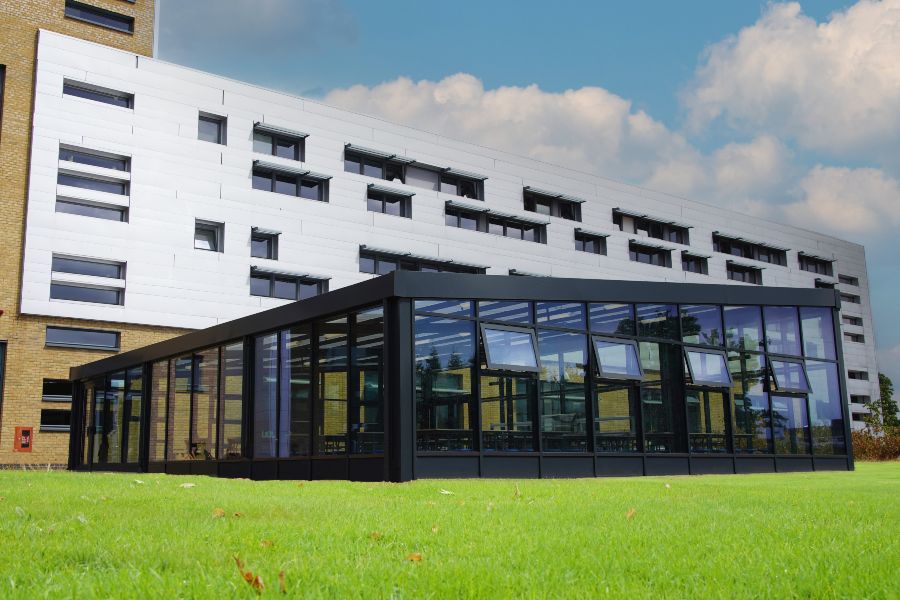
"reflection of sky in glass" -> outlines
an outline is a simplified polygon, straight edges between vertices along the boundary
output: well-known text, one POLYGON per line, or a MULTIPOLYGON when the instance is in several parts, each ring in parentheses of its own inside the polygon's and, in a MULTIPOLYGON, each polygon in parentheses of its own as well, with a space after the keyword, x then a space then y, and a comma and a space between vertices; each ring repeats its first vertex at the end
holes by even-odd
POLYGON ((724 311, 727 344, 729 348, 743 349, 753 351, 761 351, 762 328, 761 308, 754 306, 725 306, 724 311))
POLYGON ((482 319, 527 324, 532 323, 531 310, 531 305, 527 302, 503 301, 481 301, 479 304, 479 315, 482 319))
POLYGON ((615 333, 625 335, 634 335, 634 310, 632 304, 623 304, 605 303, 603 304, 590 304, 590 312, 591 330, 596 333, 615 333))
POLYGON ((805 374, 801 363, 785 361, 772 358, 770 364, 779 390, 791 390, 805 392, 810 391, 810 387, 805 374))
POLYGON ((439 369, 454 368, 470 365, 474 359, 474 322, 468 321, 419 316, 415 319, 415 348, 417 365, 421 368, 439 369))
POLYGON ((608 376, 612 375, 640 379, 641 373, 637 353, 634 345, 629 343, 621 343, 607 340, 595 339, 594 341, 598 359, 601 369, 601 374, 608 376))
POLYGON ((799 323, 796 307, 770 307, 764 307, 764 314, 766 326, 766 339, 768 351, 773 353, 795 355, 801 355, 799 323))
POLYGON ((712 345, 718 346, 723 344, 723 331, 722 320, 719 306, 698 305, 682 305, 681 310, 683 341, 686 343, 712 345))
POLYGON ((537 319, 538 323, 545 323, 560 327, 570 327, 580 329, 586 328, 584 304, 578 303, 562 303, 538 302, 536 306, 537 319))
POLYGON ((802 307, 800 311, 803 336, 804 355, 813 358, 823 358, 832 360, 836 358, 834 334, 831 308, 811 307, 802 307))
POLYGON ((711 384, 732 385, 724 356, 716 353, 712 353, 688 350, 687 355, 693 377, 694 384, 711 384))
POLYGON ((501 365, 537 369, 537 362, 533 339, 530 333, 525 332, 504 330, 484 327, 485 345, 490 362, 489 367, 495 367, 501 365))

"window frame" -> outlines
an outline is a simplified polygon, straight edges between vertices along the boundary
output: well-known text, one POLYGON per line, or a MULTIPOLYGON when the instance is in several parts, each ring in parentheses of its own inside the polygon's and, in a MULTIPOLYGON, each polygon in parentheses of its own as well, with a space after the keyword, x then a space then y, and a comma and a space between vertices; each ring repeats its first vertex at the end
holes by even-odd
POLYGON ((801 270, 815 274, 829 277, 833 277, 834 270, 833 267, 833 261, 800 252, 798 255, 798 265, 801 270))
POLYGON ((118 196, 130 197, 130 181, 125 179, 115 179, 108 177, 80 172, 76 172, 66 169, 57 172, 57 186, 63 186, 86 190, 93 192, 118 196), (85 186, 71 185, 60 180, 64 177, 69 177, 80 180, 105 183, 120 186, 121 192, 108 191, 85 186))
POLYGON ((42 390, 41 401, 45 402, 68 403, 72 402, 74 394, 74 383, 67 379, 51 378, 42 378, 42 390), (46 393, 46 387, 49 382, 64 382, 68 384, 70 391, 69 395, 57 394, 50 394, 46 393))
POLYGON ((49 298, 50 300, 66 302, 77 302, 85 304, 90 304, 108 306, 120 306, 124 305, 124 289, 117 287, 111 287, 68 282, 69 281, 51 281, 49 298), (59 297, 56 292, 59 288, 72 289, 70 288, 99 290, 107 292, 113 292, 115 295, 115 302, 107 302, 95 299, 91 300, 59 297))
POLYGON ((40 413, 39 432, 70 432, 71 430, 72 409, 48 408, 42 408, 40 413), (59 414, 68 413, 69 417, 69 425, 51 424, 44 424, 44 417, 46 412, 48 415, 51 413, 59 414))
POLYGON ((734 382, 729 366, 728 356, 726 350, 722 350, 685 344, 683 347, 683 355, 690 379, 690 383, 688 385, 710 389, 729 389, 733 386, 734 382), (698 379, 695 374, 693 366, 689 356, 691 352, 702 354, 714 355, 719 357, 722 361, 723 371, 727 377, 728 383, 698 379))
POLYGON ((697 254, 694 254, 687 251, 681 251, 681 257, 682 271, 698 274, 708 275, 708 257, 697 254), (688 264, 694 263, 696 261, 699 265, 699 270, 697 270, 686 268, 688 264))
POLYGON ((749 265, 745 265, 731 261, 726 261, 726 275, 729 280, 754 285, 763 285, 762 268, 749 265), (737 279, 733 276, 734 273, 753 274, 756 281, 748 281, 745 279, 737 279))
POLYGON ((80 98, 86 100, 129 110, 134 110, 134 94, 111 89, 84 82, 68 79, 64 79, 62 91, 63 96, 69 96, 72 98, 80 98), (76 90, 86 95, 75 93, 70 90, 76 90))
POLYGON ((313 201, 328 203, 328 184, 330 177, 315 175, 309 172, 302 174, 295 173, 287 171, 280 171, 276 169, 267 167, 254 166, 251 173, 251 186, 253 190, 278 194, 313 201), (296 193, 292 194, 276 191, 277 184, 276 180, 278 176, 288 178, 294 178, 296 187, 296 193), (314 182, 318 189, 318 198, 314 199, 302 195, 303 182, 314 182), (264 189, 253 186, 253 180, 265 178, 269 178, 269 189, 264 189))
POLYGON ((712 237, 714 251, 720 253, 779 266, 787 267, 787 254, 789 250, 776 247, 762 243, 741 239, 717 232, 713 232, 712 237))
POLYGON ((574 234, 575 250, 581 252, 602 256, 607 256, 608 249, 607 242, 607 235, 592 234, 581 230, 575 229, 574 234), (594 252, 586 249, 585 244, 589 242, 596 243, 599 252, 594 252), (579 249, 579 243, 583 246, 579 249))
POLYGON ((344 157, 344 172, 356 174, 367 177, 384 181, 394 182, 394 178, 388 179, 389 168, 399 170, 400 179, 400 183, 406 184, 406 168, 409 163, 402 161, 392 160, 390 156, 379 156, 364 153, 357 149, 345 148, 344 157), (365 163, 367 160, 373 163, 377 163, 382 172, 382 176, 378 177, 371 175, 365 174, 365 163), (355 162, 360 166, 357 171, 347 170, 348 157, 353 157, 355 162))
POLYGON ((195 219, 194 236, 194 250, 200 250, 205 252, 224 253, 224 224, 216 222, 208 221, 199 219, 195 219), (212 231, 214 235, 215 248, 202 248, 197 246, 197 233, 200 231, 212 231))
POLYGON ((253 258, 260 258, 266 260, 278 260, 278 253, 279 239, 280 235, 276 233, 262 232, 251 229, 250 244, 250 256, 253 258), (254 255, 253 243, 263 241, 267 243, 267 256, 254 255))
POLYGON ((590 335, 591 341, 591 345, 597 367, 596 372, 597 377, 604 380, 609 380, 633 382, 639 382, 644 380, 645 375, 643 367, 641 363, 639 346, 637 340, 633 339, 612 337, 604 335, 594 335, 590 335), (615 373, 608 373, 604 370, 597 346, 596 341, 600 341, 625 346, 631 346, 639 373, 638 379, 632 376, 615 373))
POLYGON ((135 20, 134 16, 127 15, 89 4, 83 3, 76 0, 66 0, 64 6, 64 17, 70 19, 86 23, 127 34, 134 35, 135 20), (119 27, 111 23, 99 22, 78 14, 71 14, 69 9, 80 11, 84 13, 108 17, 114 21, 119 20, 125 24, 119 27))
POLYGON ((131 157, 102 151, 78 147, 68 144, 60 144, 58 152, 58 160, 61 161, 95 168, 99 168, 126 173, 130 173, 131 169, 131 157), (91 157, 108 161, 115 161, 121 163, 121 167, 97 165, 83 160, 78 160, 79 156, 84 157, 91 157), (71 154, 71 158, 64 156, 65 152, 71 154))
POLYGON ((628 249, 630 261, 635 263, 666 268, 672 268, 672 264, 671 257, 672 249, 669 249, 641 243, 635 240, 629 240, 629 245, 628 249), (638 260, 636 257, 642 253, 647 254, 647 250, 652 251, 653 256, 664 256, 664 264, 660 264, 653 262, 646 262, 638 260), (637 248, 641 249, 640 252, 637 248))
POLYGON ((213 143, 219 145, 227 145, 227 117, 213 114, 211 113, 200 112, 198 115, 198 141, 213 143), (204 139, 201 135, 201 123, 216 123, 218 130, 216 141, 204 139))
POLYGON ((79 217, 92 218, 105 220, 113 222, 128 223, 128 207, 100 202, 88 201, 62 196, 58 196, 54 204, 54 213, 67 214, 79 217), (113 219, 108 217, 94 214, 85 214, 76 210, 59 210, 60 203, 64 206, 80 207, 87 209, 95 209, 99 211, 105 211, 118 214, 118 218, 113 219))
POLYGON ((537 191, 526 186, 523 190, 523 207, 525 211, 559 218, 575 222, 582 222, 581 202, 572 199, 568 199, 559 195, 548 195, 537 191), (548 204, 549 212, 543 213, 536 209, 537 203, 548 204), (572 216, 567 216, 563 214, 563 206, 572 211, 572 216))
POLYGON ((373 213, 412 219, 412 195, 400 193, 392 193, 368 186, 367 191, 367 211, 373 213), (400 210, 400 214, 394 214, 386 211, 387 204, 389 198, 399 202, 400 210), (373 210, 371 206, 370 202, 379 202, 381 206, 381 210, 373 210))
POLYGON ((766 359, 766 368, 768 369, 771 381, 775 386, 768 393, 776 395, 785 394, 797 394, 806 395, 810 394, 812 390, 805 364, 805 360, 797 358, 790 358, 778 355, 768 355, 766 359), (781 386, 773 364, 774 362, 778 362, 796 364, 800 365, 802 376, 806 385, 806 389, 783 387, 781 386))
POLYGON ((313 297, 322 295, 328 292, 329 284, 329 279, 297 275, 292 275, 285 273, 273 273, 262 270, 251 270, 250 279, 268 279, 269 291, 268 295, 254 294, 252 290, 252 282, 250 288, 250 297, 270 298, 278 300, 297 301, 304 300, 301 297, 301 284, 317 284, 317 293, 313 297), (275 280, 280 278, 285 280, 291 279, 295 286, 296 293, 294 299, 281 297, 274 295, 275 285, 275 280))
POLYGON ((253 153, 269 156, 300 162, 305 162, 305 140, 306 136, 290 136, 286 134, 278 134, 254 127, 253 132, 253 153), (289 142, 295 145, 294 157, 290 158, 277 154, 277 150, 279 141, 289 142), (255 146, 256 142, 256 135, 262 135, 267 136, 271 139, 269 152, 265 153, 258 151, 255 146))
POLYGON ((94 350, 105 350, 119 352, 121 344, 121 332, 113 330, 109 330, 85 328, 68 327, 60 326, 48 325, 45 327, 44 342, 45 347, 70 348, 76 348, 94 350), (59 330, 109 334, 115 336, 115 346, 88 344, 57 342, 53 342, 47 341, 47 333, 51 330, 59 330))
POLYGON ((479 322, 479 328, 481 347, 484 347, 484 355, 486 371, 509 371, 523 373, 535 373, 539 374, 541 371, 541 363, 536 334, 534 328, 519 327, 479 322), (486 329, 524 333, 530 335, 532 353, 535 360, 535 367, 531 367, 520 365, 510 365, 493 361, 491 358, 490 344, 487 342, 486 329))

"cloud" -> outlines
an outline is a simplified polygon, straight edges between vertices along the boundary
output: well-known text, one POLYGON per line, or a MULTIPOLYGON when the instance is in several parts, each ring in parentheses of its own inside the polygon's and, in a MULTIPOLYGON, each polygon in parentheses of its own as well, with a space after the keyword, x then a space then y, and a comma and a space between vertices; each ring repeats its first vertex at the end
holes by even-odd
POLYGON ((719 119, 736 130, 779 135, 784 139, 795 140, 800 146, 833 156, 864 156, 882 163, 886 161, 898 166, 895 152, 886 153, 887 148, 896 150, 900 126, 900 0, 869 1, 864 0, 843 11, 833 13, 829 21, 819 24, 802 13, 799 3, 771 4, 755 24, 709 47, 682 98, 692 130, 697 132, 719 119))

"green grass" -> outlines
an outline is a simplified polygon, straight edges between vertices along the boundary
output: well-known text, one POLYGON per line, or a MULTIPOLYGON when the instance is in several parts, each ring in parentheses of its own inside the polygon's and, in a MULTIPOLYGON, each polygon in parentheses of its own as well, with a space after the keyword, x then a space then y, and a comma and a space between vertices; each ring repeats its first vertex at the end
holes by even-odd
POLYGON ((624 597, 842 597, 897 598, 900 593, 900 463, 859 464, 856 472, 577 480, 429 480, 405 484, 330 482, 259 482, 164 475, 0 471, 0 598, 123 597, 256 597, 235 566, 234 555, 265 582, 264 596, 279 596, 278 572, 284 571, 288 595, 320 597, 624 597), (407 560, 412 553, 421 553, 421 561, 407 560))

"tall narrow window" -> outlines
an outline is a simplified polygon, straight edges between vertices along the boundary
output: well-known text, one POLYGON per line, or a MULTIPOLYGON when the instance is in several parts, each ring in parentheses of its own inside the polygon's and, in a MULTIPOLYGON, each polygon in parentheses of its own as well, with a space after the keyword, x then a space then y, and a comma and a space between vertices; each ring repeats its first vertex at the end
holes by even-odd
POLYGON ((344 454, 347 450, 348 390, 349 343, 348 319, 344 317, 328 321, 320 322, 317 326, 319 347, 316 417, 316 451, 320 454, 344 454))
POLYGON ((218 446, 220 459, 238 459, 243 456, 242 433, 244 398, 243 394, 244 384, 244 343, 239 341, 222 347, 222 357, 220 386, 221 394, 220 398, 219 415, 220 423, 218 431, 219 439, 218 446))

